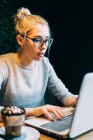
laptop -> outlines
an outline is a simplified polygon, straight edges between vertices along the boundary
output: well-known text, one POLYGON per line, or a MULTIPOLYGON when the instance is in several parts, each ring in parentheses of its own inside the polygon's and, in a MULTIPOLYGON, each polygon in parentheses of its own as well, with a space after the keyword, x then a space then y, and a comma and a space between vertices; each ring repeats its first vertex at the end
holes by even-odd
POLYGON ((91 110, 93 106, 93 73, 88 73, 84 75, 81 86, 79 94, 78 104, 77 102, 76 108, 70 107, 66 107, 62 108, 65 114, 65 117, 61 120, 49 121, 47 118, 43 117, 36 117, 32 116, 26 119, 24 123, 27 125, 28 125, 35 128, 41 132, 42 132, 48 135, 52 136, 56 138, 62 139, 69 138, 76 138, 76 137, 81 135, 88 131, 93 129, 93 111, 91 110))

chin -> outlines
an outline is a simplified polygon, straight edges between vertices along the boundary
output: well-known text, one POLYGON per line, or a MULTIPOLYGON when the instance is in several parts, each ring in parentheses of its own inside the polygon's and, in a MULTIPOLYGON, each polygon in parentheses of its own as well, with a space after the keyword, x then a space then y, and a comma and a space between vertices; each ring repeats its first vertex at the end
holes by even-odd
POLYGON ((42 60, 44 56, 36 58, 37 62, 38 61, 42 60))
POLYGON ((37 58, 36 61, 38 61, 42 60, 43 56, 42 58, 37 58))

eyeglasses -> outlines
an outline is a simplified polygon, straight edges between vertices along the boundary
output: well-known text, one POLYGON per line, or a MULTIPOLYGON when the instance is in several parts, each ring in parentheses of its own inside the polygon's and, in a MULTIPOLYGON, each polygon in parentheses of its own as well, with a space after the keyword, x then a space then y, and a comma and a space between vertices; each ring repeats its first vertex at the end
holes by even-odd
POLYGON ((25 37, 33 41, 35 47, 38 48, 42 47, 44 43, 45 43, 45 44, 47 48, 51 46, 53 42, 53 38, 49 37, 44 40, 43 39, 42 37, 37 37, 33 38, 25 37))

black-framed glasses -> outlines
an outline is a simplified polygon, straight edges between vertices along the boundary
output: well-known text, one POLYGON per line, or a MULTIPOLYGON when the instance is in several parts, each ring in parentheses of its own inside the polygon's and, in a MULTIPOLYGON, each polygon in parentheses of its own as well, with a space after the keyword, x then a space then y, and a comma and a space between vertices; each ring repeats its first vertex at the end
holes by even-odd
POLYGON ((43 39, 42 37, 33 37, 35 38, 25 37, 33 41, 35 47, 38 48, 42 47, 45 42, 46 47, 50 47, 51 46, 53 42, 53 38, 49 37, 44 40, 43 39))

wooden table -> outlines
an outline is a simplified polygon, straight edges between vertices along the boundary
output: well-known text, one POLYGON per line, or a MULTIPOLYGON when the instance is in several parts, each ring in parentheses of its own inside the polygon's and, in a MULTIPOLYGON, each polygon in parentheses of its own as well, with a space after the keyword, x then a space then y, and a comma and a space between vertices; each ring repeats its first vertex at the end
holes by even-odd
POLYGON ((56 140, 56 139, 49 137, 45 135, 41 134, 40 136, 40 140, 56 140))
MULTIPOLYGON (((72 139, 75 140, 93 140, 93 130, 90 131, 79 137, 72 139)), ((40 140, 57 140, 59 139, 55 139, 50 137, 43 134, 40 134, 40 140)), ((3 125, 3 123, 0 123, 0 127, 4 126, 3 125)))

